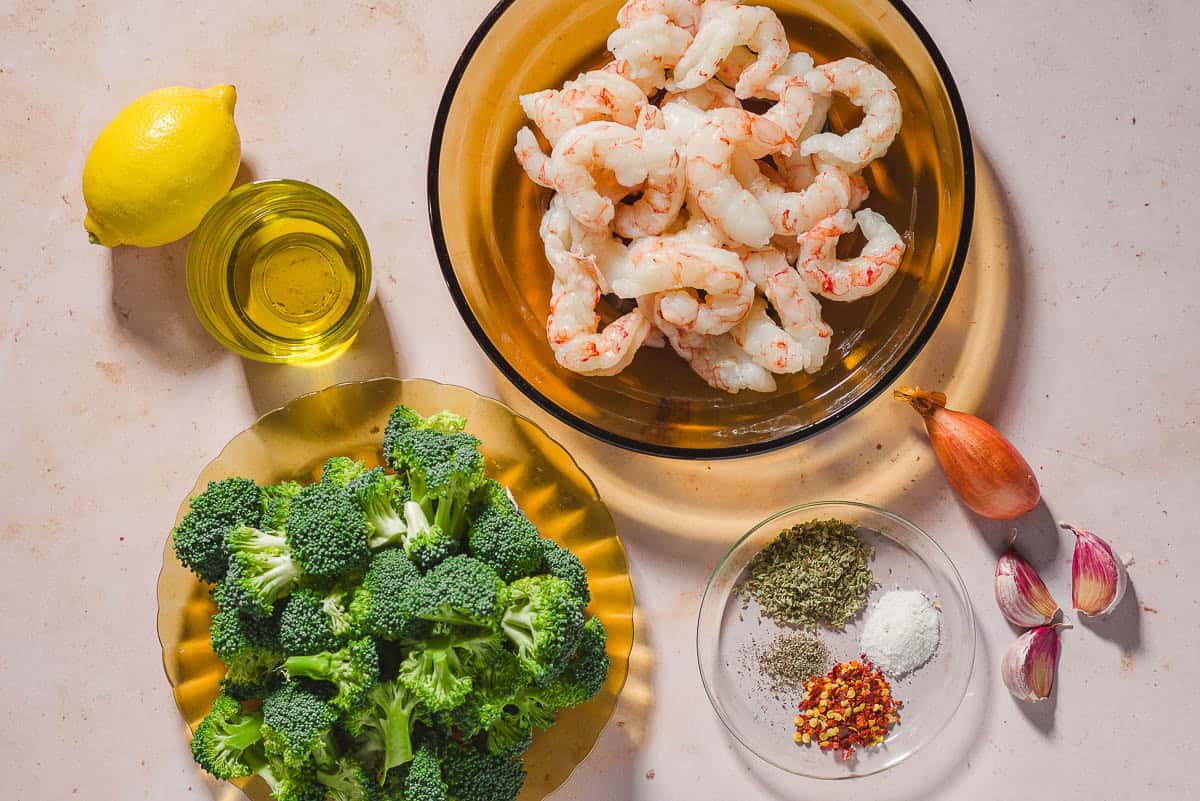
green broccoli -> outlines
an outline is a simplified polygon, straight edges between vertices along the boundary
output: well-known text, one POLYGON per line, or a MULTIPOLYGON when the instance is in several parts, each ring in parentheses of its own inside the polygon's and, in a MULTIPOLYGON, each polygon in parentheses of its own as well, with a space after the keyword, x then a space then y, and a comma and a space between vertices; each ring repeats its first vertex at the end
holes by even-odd
POLYGON ((262 530, 243 524, 229 530, 227 542, 230 553, 230 563, 226 583, 243 601, 249 611, 266 617, 273 614, 275 602, 292 591, 303 575, 283 532, 262 530))
POLYGON ((448 801, 447 786, 442 777, 440 760, 435 745, 427 742, 422 744, 415 752, 401 783, 399 797, 406 801, 448 801))
POLYGON ((295 481, 285 481, 278 484, 266 486, 262 488, 264 511, 258 527, 269 530, 281 530, 285 528, 291 501, 304 486, 295 481))
POLYGON ((600 692, 608 678, 610 666, 610 661, 606 653, 607 634, 602 622, 596 617, 592 617, 587 620, 573 657, 555 683, 559 688, 561 706, 573 706, 589 700, 600 692))
POLYGON ((279 649, 275 624, 272 619, 257 617, 229 604, 223 585, 217 585, 214 595, 218 600, 219 606, 210 623, 210 638, 213 651, 226 665, 226 674, 221 681, 222 691, 237 699, 260 697, 273 688, 278 678, 277 670, 284 658, 279 649))
POLYGON ((522 514, 514 508, 505 495, 502 503, 489 504, 480 508, 471 522, 467 537, 468 552, 474 557, 492 566, 503 581, 507 582, 533 574, 542 567, 543 555, 540 536, 535 526, 522 514))
POLYGON ((411 595, 413 587, 421 580, 421 576, 402 549, 389 549, 380 552, 373 557, 360 586, 354 595, 349 610, 349 616, 356 626, 365 632, 385 639, 394 640, 412 636, 415 632, 411 615, 411 595))
POLYGON ((336 456, 327 460, 324 465, 320 482, 326 484, 330 484, 344 489, 355 479, 368 471, 364 463, 344 456, 336 456))
POLYGON ((287 599, 280 614, 278 638, 281 647, 287 654, 314 654, 338 649, 342 644, 342 639, 334 628, 334 622, 326 610, 327 597, 310 588, 301 588, 294 591, 287 599))
POLYGON ((214 701, 210 711, 197 728, 190 743, 194 759, 203 769, 218 779, 232 779, 248 776, 256 771, 244 759, 246 751, 261 743, 262 711, 244 712, 237 700, 221 694, 214 701))
POLYGON ((578 599, 568 582, 551 575, 541 575, 519 579, 508 586, 506 594, 506 604, 500 624, 501 630, 514 646, 521 661, 533 675, 536 683, 545 683, 559 674, 574 651, 584 627, 584 620, 578 599))
POLYGON ((410 761, 413 756, 412 733, 418 710, 418 697, 397 679, 377 684, 369 693, 364 704, 350 711, 345 720, 345 727, 348 733, 358 741, 359 750, 369 753, 382 752, 382 774, 386 777, 387 772, 410 761))
POLYGON ((581 606, 587 606, 591 600, 586 571, 580 560, 573 552, 550 539, 543 539, 541 543, 543 554, 543 567, 546 572, 567 582, 572 588, 579 599, 581 606))
POLYGON ((433 523, 422 505, 410 500, 404 504, 405 533, 402 539, 402 546, 413 562, 423 571, 428 570, 460 551, 460 540, 433 523))
POLYGON ((452 709, 435 715, 435 719, 441 729, 447 733, 456 732, 469 738, 489 729, 503 718, 505 706, 518 691, 529 684, 531 677, 515 654, 507 650, 500 649, 484 663, 474 676, 471 690, 462 703, 452 709))
POLYGON ((328 483, 318 483, 303 488, 292 501, 287 527, 287 536, 298 564, 306 574, 319 579, 336 578, 365 568, 370 557, 367 520, 347 490, 328 483))
POLYGON ((262 748, 254 748, 247 752, 246 761, 253 771, 265 780, 275 801, 326 801, 326 788, 316 781, 315 769, 310 765, 289 766, 278 759, 272 759, 262 748))
POLYGON ((518 717, 513 715, 505 714, 487 730, 486 743, 489 753, 517 758, 523 755, 531 746, 533 737, 533 728, 518 717))
POLYGON ((269 758, 276 758, 288 768, 302 768, 306 766, 323 766, 333 763, 332 727, 338 718, 337 710, 319 695, 302 687, 296 681, 288 681, 266 696, 262 707, 264 744, 269 758))
POLYGON ((401 470, 393 460, 393 454, 398 453, 398 446, 401 435, 410 430, 427 429, 449 434, 462 432, 465 428, 466 418, 445 410, 439 412, 427 418, 422 416, 410 407, 399 405, 392 412, 386 425, 383 446, 385 458, 394 470, 401 470))
POLYGON ((227 531, 237 524, 258 524, 263 510, 262 492, 254 482, 246 478, 232 477, 209 483, 204 491, 190 500, 190 509, 172 533, 174 550, 179 561, 195 573, 202 581, 213 583, 220 581, 225 575, 229 559, 226 538, 227 531))
POLYGON ((473 687, 473 673, 501 650, 500 636, 495 632, 477 629, 469 631, 440 630, 436 629, 428 638, 414 644, 408 656, 400 665, 398 678, 431 713, 445 711, 461 705, 473 687))
POLYGON ((399 476, 386 474, 378 467, 364 473, 351 481, 347 488, 363 511, 369 527, 368 544, 373 551, 390 546, 403 544, 407 528, 404 512, 405 505, 411 498, 407 485, 399 476))
POLYGON ((465 555, 457 555, 439 564, 413 585, 410 595, 411 610, 414 617, 437 623, 460 625, 493 626, 501 611, 500 595, 504 588, 494 569, 483 562, 465 555))
POLYGON ((289 678, 302 677, 334 684, 337 692, 329 702, 334 708, 344 711, 354 708, 379 681, 380 669, 378 648, 372 637, 364 637, 350 643, 340 650, 307 655, 301 654, 288 657, 283 664, 289 678))
POLYGON ((383 791, 379 784, 363 766, 350 759, 344 758, 331 767, 317 772, 316 779, 327 791, 328 801, 383 801, 383 791))
POLYGON ((521 790, 526 774, 521 762, 510 757, 482 752, 472 746, 449 739, 444 744, 441 750, 441 760, 442 774, 448 787, 449 797, 457 801, 514 801, 521 790))

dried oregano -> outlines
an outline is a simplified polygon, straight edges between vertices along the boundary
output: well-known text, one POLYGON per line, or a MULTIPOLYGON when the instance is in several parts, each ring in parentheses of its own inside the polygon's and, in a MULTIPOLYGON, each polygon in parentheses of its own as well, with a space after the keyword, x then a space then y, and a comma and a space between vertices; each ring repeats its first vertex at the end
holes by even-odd
POLYGON ((867 562, 873 555, 873 549, 857 537, 855 525, 830 519, 806 522, 786 530, 754 556, 748 566, 748 576, 744 583, 744 590, 754 597, 764 615, 779 624, 806 627, 822 624, 839 629, 865 607, 868 593, 876 584, 867 562))

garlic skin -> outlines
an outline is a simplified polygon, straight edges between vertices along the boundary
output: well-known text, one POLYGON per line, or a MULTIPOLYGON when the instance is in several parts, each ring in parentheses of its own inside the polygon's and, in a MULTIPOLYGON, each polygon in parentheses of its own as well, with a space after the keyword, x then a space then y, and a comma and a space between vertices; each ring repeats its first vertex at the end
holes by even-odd
POLYGON ((1049 624, 1060 610, 1044 583, 1031 564, 1017 553, 1011 549, 1000 557, 995 573, 994 586, 996 602, 1005 618, 1014 625, 1025 629, 1049 624))
POLYGON ((1042 626, 1028 631, 1013 642, 1003 657, 1001 665, 1001 675, 1004 683, 1014 697, 1022 701, 1034 703, 1048 698, 1053 687, 1060 646, 1059 636, 1055 626, 1042 626))
POLYGON ((902 387, 893 394, 894 399, 909 403, 922 417, 935 454, 948 481, 963 503, 976 513, 989 519, 1002 520, 1013 519, 1035 508, 1040 500, 1040 488, 1031 468, 1014 446, 996 429, 978 417, 945 408, 947 400, 944 393, 916 388, 902 387))
POLYGON ((1060 523, 1061 527, 1072 532, 1076 538, 1072 564, 1072 605, 1075 610, 1088 617, 1104 617, 1111 613, 1120 603, 1128 587, 1128 574, 1125 566, 1106 541, 1093 533, 1066 523, 1060 523))

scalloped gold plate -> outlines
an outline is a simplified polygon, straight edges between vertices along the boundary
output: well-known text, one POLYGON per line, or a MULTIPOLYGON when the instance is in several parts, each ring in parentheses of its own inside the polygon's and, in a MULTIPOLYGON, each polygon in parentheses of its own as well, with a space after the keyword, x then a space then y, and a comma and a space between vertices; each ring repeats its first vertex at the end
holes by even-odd
MULTIPOLYGON (((611 515, 593 485, 566 450, 535 424, 496 401, 463 388, 422 380, 379 379, 338 385, 298 398, 259 419, 253 426, 234 437, 217 457, 202 470, 189 497, 203 490, 207 482, 238 474, 264 484, 290 479, 309 481, 317 479, 323 462, 332 455, 349 455, 373 465, 382 463, 381 439, 389 413, 401 402, 426 415, 447 408, 468 418, 468 431, 482 439, 488 475, 509 487, 522 508, 542 533, 576 552, 587 570, 593 597, 587 612, 602 619, 608 631, 608 652, 612 665, 608 681, 599 695, 586 704, 563 712, 551 732, 538 732, 524 761, 529 774, 519 801, 537 801, 561 785, 588 754, 611 715, 627 675, 633 636, 634 599, 625 552, 611 515)), ((158 634, 162 648, 164 668, 179 709, 192 732, 215 699, 224 668, 209 646, 209 626, 214 607, 208 599, 208 589, 175 559, 169 536, 158 584, 158 634)), ((255 778, 237 783, 252 801, 269 801, 267 784, 255 778)), ((188 509, 186 499, 177 512, 176 523, 188 509)))

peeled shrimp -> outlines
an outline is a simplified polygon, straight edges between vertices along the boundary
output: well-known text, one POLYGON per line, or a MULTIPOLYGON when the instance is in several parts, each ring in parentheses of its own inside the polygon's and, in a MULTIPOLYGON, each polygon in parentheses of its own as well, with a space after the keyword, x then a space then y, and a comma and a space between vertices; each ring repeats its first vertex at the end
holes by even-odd
POLYGON ((570 129, 583 123, 600 120, 609 120, 630 126, 635 125, 640 107, 646 103, 646 95, 635 83, 616 73, 602 70, 594 70, 579 75, 575 80, 566 82, 560 90, 546 90, 521 96, 519 100, 524 113, 540 130, 553 147, 570 129))
POLYGON ((715 81, 710 81, 700 86, 678 92, 668 93, 663 98, 661 109, 666 129, 671 132, 680 146, 685 146, 695 133, 701 129, 708 120, 707 111, 717 108, 740 108, 741 104, 729 88, 715 81))
POLYGON ((755 363, 773 373, 788 374, 804 371, 815 372, 820 366, 824 354, 818 359, 807 351, 804 344, 798 341, 771 319, 767 312, 767 303, 762 297, 757 297, 745 318, 732 328, 729 333, 738 346, 749 355, 755 363))
POLYGON ((707 113, 709 118, 704 127, 689 139, 687 147, 686 169, 689 203, 722 228, 729 237, 751 247, 760 247, 768 243, 774 231, 770 218, 749 190, 742 186, 732 172, 735 155, 742 154, 751 159, 760 158, 781 148, 789 141, 785 131, 778 125, 762 117, 740 109, 717 109, 707 113))
POLYGON ((615 208, 614 229, 619 235, 630 239, 641 236, 654 236, 662 233, 677 217, 685 199, 685 173, 683 157, 674 136, 667 130, 655 127, 643 128, 648 119, 661 124, 662 118, 656 109, 654 114, 647 114, 639 124, 646 177, 641 197, 630 205, 622 204, 615 208))
POLYGON ((641 143, 641 136, 635 129, 611 122, 590 122, 571 129, 557 143, 550 158, 549 175, 555 189, 561 193, 573 217, 588 229, 605 230, 614 218, 614 201, 598 192, 595 174, 604 169, 611 170, 617 183, 624 187, 635 187, 646 179, 647 173, 641 143))
POLYGON ((627 25, 617 28, 610 36, 607 43, 608 50, 619 60, 625 62, 624 76, 637 85, 645 93, 652 93, 668 84, 667 71, 676 65, 692 41, 692 33, 672 23, 668 17, 660 14, 637 18, 627 25))
POLYGON ((639 309, 635 309, 607 325, 598 333, 600 318, 595 310, 601 296, 601 288, 580 263, 579 257, 570 248, 571 215, 556 195, 544 216, 540 229, 546 256, 554 271, 552 294, 546 327, 548 341, 560 365, 575 372, 591 375, 613 375, 624 369, 630 362, 651 331, 651 324, 639 309))
MULTIPOLYGON (((779 249, 767 249, 749 254, 744 261, 751 278, 777 313, 780 326, 790 339, 783 342, 803 355, 804 371, 814 372, 823 364, 830 346, 832 330, 822 319, 820 302, 806 289, 803 278, 789 263, 785 254, 779 249)), ((756 332, 760 337, 770 332, 760 320, 755 332, 743 329, 746 335, 756 332)), ((796 358, 789 349, 789 358, 796 358)))
POLYGON ((759 178, 740 176, 766 213, 776 234, 797 236, 810 229, 820 221, 842 209, 850 208, 857 199, 856 189, 857 185, 845 171, 836 166, 825 165, 817 174, 809 186, 798 192, 787 191, 777 183, 766 178, 759 167, 759 178))
POLYGON ((661 315, 655 295, 639 298, 639 306, 644 315, 652 319, 655 327, 665 335, 674 350, 686 361, 696 374, 712 387, 733 394, 745 389, 761 392, 772 392, 777 388, 772 374, 753 361, 747 353, 740 348, 729 334, 710 336, 686 330, 672 324, 661 315))
POLYGON ((902 116, 898 97, 893 83, 877 68, 858 59, 846 58, 817 67, 805 76, 806 83, 815 94, 826 95, 833 92, 839 93, 864 110, 863 120, 857 127, 843 134, 819 133, 805 140, 800 149, 801 155, 813 155, 820 161, 836 164, 851 172, 857 172, 872 161, 885 155, 901 126, 902 116))
POLYGON ((514 151, 518 161, 530 179, 536 184, 543 187, 550 188, 554 186, 551 176, 550 158, 541 148, 532 130, 527 127, 522 127, 517 134, 514 151))
POLYGON ((905 248, 902 238, 883 216, 865 208, 852 217, 848 210, 842 210, 820 222, 802 237, 798 268, 810 291, 832 300, 852 301, 877 293, 898 270, 905 248), (836 252, 838 239, 855 228, 857 222, 867 240, 859 257, 847 260, 837 259, 836 252))
POLYGON ((685 89, 697 86, 716 76, 720 65, 738 45, 745 45, 757 54, 755 61, 741 72, 734 88, 738 98, 752 97, 765 87, 770 77, 788 58, 789 47, 782 23, 771 9, 764 7, 720 4, 710 15, 705 12, 694 39, 675 67, 673 89, 685 89))
POLYGON ((701 0, 628 0, 617 13, 617 20, 620 27, 629 27, 640 20, 662 16, 667 18, 670 23, 691 33, 695 33, 700 18, 701 0))

